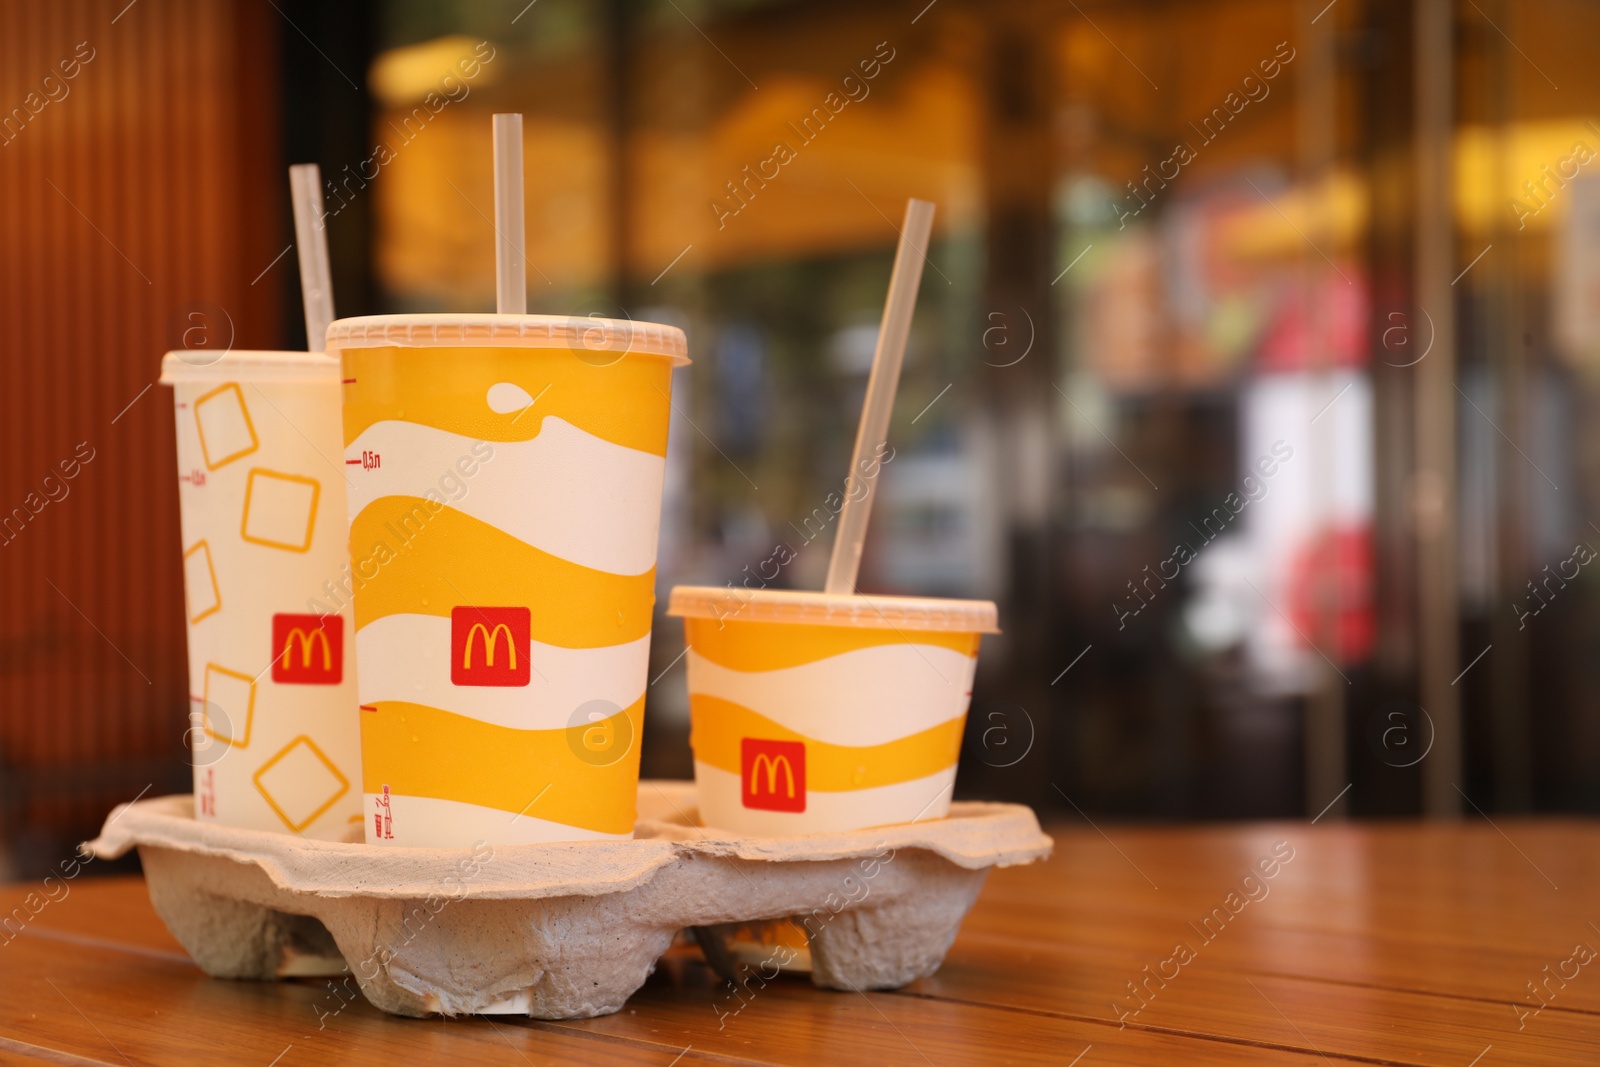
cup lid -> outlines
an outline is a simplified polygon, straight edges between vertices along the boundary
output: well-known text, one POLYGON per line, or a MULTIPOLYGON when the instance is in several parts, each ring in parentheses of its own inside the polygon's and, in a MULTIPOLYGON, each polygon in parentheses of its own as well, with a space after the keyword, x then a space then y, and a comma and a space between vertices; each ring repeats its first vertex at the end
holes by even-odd
POLYGON ((336 320, 329 325, 325 343, 330 354, 345 348, 394 347, 565 347, 588 352, 609 352, 667 357, 674 366, 688 365, 686 334, 677 327, 639 321, 580 316, 440 313, 436 314, 363 316, 336 320))
POLYGON ((159 381, 163 384, 202 381, 298 380, 337 380, 340 373, 340 361, 322 352, 227 350, 220 353, 204 349, 170 351, 163 356, 159 381))
POLYGON ((990 601, 855 594, 833 594, 811 591, 752 589, 731 586, 711 587, 675 586, 670 593, 668 616, 861 627, 867 628, 999 634, 997 607, 990 601))

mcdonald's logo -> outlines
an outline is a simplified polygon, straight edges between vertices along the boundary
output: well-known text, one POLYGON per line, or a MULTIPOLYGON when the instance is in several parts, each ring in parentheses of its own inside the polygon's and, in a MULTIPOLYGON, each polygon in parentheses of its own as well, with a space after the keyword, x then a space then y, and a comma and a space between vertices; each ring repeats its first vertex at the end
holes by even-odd
POLYGON ((458 606, 452 609, 451 679, 455 686, 527 686, 531 677, 530 648, 531 611, 524 607, 482 607, 458 606))
POLYGON ((806 778, 805 745, 803 741, 782 741, 745 738, 741 740, 741 795, 744 808, 790 812, 806 811, 806 778))
POLYGON ((343 618, 338 615, 294 614, 274 614, 272 636, 273 647, 272 680, 277 683, 298 684, 338 684, 342 681, 343 651, 343 618))

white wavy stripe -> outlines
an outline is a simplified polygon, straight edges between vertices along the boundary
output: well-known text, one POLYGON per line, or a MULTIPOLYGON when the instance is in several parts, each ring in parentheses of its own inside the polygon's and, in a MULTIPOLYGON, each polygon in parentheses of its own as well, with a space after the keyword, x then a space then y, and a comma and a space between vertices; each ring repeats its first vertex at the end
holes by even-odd
POLYGON ((650 635, 623 644, 591 649, 569 649, 533 641, 518 653, 531 661, 529 684, 521 687, 455 686, 451 680, 451 618, 419 614, 394 614, 372 621, 356 632, 359 701, 364 705, 385 701, 405 701, 440 709, 492 724, 520 729, 556 729, 573 725, 574 711, 591 700, 605 700, 621 708, 628 708, 646 692, 650 635))
POLYGON ((944 817, 949 810, 956 770, 955 766, 926 777, 891 785, 841 792, 807 791, 805 812, 794 813, 745 808, 741 802, 741 776, 695 761, 695 773, 701 820, 707 826, 748 834, 797 834, 839 831, 898 823, 921 822, 944 817))
POLYGON ((633 834, 608 834, 474 804, 434 798, 390 795, 393 838, 380 840, 373 835, 378 795, 369 793, 363 797, 366 843, 405 847, 471 847, 480 842, 490 845, 514 845, 572 841, 629 839, 633 834))
POLYGON ((798 666, 755 672, 736 671, 719 665, 691 650, 687 658, 689 693, 719 697, 746 707, 807 738, 835 744, 857 746, 882 744, 917 733, 966 714, 976 665, 976 658, 939 646, 895 644, 857 649, 798 666))
POLYGON ((370 452, 378 454, 381 464, 372 470, 351 466, 348 495, 349 515, 356 516, 373 501, 386 496, 439 494, 451 507, 564 560, 609 573, 632 576, 647 572, 655 563, 665 462, 662 457, 608 442, 553 416, 545 416, 539 435, 528 441, 488 442, 493 458, 477 460, 472 438, 420 424, 386 419, 371 426, 344 450, 347 462, 370 452), (460 500, 454 500, 441 482, 467 488, 460 500), (464 458, 477 470, 465 477, 456 465, 464 458))

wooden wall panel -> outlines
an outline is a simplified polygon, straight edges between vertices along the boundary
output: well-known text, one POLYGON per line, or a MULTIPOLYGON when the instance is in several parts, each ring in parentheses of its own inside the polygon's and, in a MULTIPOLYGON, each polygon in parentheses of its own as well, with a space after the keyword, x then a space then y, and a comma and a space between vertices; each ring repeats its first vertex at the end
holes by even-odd
POLYGON ((285 182, 278 154, 276 48, 282 20, 270 6, 206 0, 147 0, 62 4, 0 0, 0 606, 0 845, 47 851, 67 836, 92 829, 108 805, 151 786, 156 793, 186 784, 183 742, 187 701, 171 396, 154 378, 185 310, 210 305, 212 327, 233 333, 235 348, 274 346, 280 285, 294 283, 292 254, 255 281, 276 255, 285 182), (76 452, 92 456, 68 482, 57 467, 76 452), (59 64, 77 57, 76 77, 62 78, 59 64))

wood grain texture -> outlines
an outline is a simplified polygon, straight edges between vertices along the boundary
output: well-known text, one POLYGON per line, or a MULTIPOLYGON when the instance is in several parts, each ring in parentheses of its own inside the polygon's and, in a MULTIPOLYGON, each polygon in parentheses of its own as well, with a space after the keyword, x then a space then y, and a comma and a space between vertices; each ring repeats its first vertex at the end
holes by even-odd
MULTIPOLYGON (((1074 1064, 1078 1067, 1159 1064, 1384 1064, 1450 1067, 1600 1063, 1600 958, 1577 964, 1574 949, 1600 946, 1600 826, 1582 821, 1481 821, 1452 825, 1257 825, 1173 830, 1058 828, 1056 855, 1034 867, 994 872, 940 973, 894 993, 825 992, 786 978, 758 989, 741 1004, 688 946, 674 949, 621 1013, 558 1024, 503 1018, 418 1021, 387 1017, 358 1000, 348 1004, 324 982, 241 983, 206 979, 186 958, 152 912, 140 880, 74 880, 16 934, 0 936, 0 1063, 268 1064, 582 1063, 669 1064, 1074 1064), (1184 964, 1168 963, 1181 943, 1193 954, 1184 964), (1275 855, 1281 860, 1269 879, 1258 865, 1275 855)), ((3 911, 38 906, 42 886, 0 887, 3 911)))

